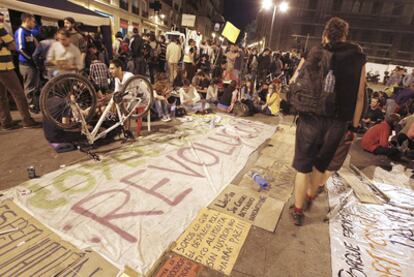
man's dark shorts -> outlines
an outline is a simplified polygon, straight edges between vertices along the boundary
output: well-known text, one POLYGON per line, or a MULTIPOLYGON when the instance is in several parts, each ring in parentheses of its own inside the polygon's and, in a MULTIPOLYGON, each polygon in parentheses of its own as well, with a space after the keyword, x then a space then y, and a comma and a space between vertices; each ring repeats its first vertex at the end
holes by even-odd
POLYGON ((293 163, 293 167, 299 172, 304 173, 311 173, 314 167, 320 172, 324 172, 326 171, 334 156, 337 149, 347 130, 348 123, 346 122, 331 118, 327 118, 309 115, 300 115, 297 124, 295 151, 295 155, 293 163))

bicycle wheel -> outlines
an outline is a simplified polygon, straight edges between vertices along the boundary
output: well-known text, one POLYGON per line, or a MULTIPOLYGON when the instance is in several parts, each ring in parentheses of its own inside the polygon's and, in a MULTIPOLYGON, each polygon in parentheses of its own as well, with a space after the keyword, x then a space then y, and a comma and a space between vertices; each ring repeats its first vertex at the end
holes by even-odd
POLYGON ((40 108, 45 119, 51 122, 61 129, 74 129, 80 127, 81 121, 78 110, 72 110, 71 104, 76 103, 79 107, 84 117, 87 122, 94 116, 96 104, 96 94, 94 88, 86 78, 78 74, 72 73, 66 73, 58 76, 48 81, 41 91, 40 100, 40 108))
POLYGON ((120 104, 121 109, 125 116, 132 118, 137 118, 141 117, 147 113, 151 106, 153 97, 153 90, 151 85, 149 81, 144 76, 136 75, 128 79, 121 90, 120 95, 122 95, 122 100, 120 104))

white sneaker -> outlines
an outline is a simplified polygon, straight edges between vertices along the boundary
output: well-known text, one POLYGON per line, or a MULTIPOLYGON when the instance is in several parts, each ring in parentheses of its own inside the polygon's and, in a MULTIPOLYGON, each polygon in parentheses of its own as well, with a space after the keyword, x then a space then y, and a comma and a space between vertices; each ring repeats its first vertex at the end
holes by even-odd
POLYGON ((163 117, 161 120, 161 121, 166 122, 170 121, 168 117, 163 117))

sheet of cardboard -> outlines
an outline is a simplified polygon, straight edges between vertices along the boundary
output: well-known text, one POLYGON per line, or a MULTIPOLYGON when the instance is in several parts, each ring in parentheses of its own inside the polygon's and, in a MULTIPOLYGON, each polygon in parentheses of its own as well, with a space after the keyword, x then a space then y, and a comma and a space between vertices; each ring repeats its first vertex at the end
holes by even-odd
POLYGON ((201 265, 194 262, 181 256, 174 254, 166 260, 162 267, 160 268, 155 277, 196 277, 199 271, 201 271, 202 267, 201 265))
POLYGON ((230 275, 242 247, 247 237, 251 224, 226 214, 205 208, 203 208, 195 219, 178 240, 174 246, 173 251, 196 262, 204 265, 210 268, 221 272, 227 275, 230 275))
POLYGON ((360 172, 351 169, 347 167, 343 167, 339 173, 351 187, 354 191, 356 196, 362 203, 371 204, 383 204, 386 202, 382 199, 370 188, 371 182, 367 177, 360 172))
POLYGON ((18 206, 12 200, 5 200, 0 203, 0 276, 54 276, 58 274, 75 273, 79 276, 90 276, 97 274, 100 276, 116 276, 120 270, 94 252, 80 250, 70 243, 65 241, 18 206))
POLYGON ((274 231, 284 206, 284 202, 271 198, 252 189, 233 185, 229 185, 209 206, 209 208, 231 215, 271 232, 274 231))

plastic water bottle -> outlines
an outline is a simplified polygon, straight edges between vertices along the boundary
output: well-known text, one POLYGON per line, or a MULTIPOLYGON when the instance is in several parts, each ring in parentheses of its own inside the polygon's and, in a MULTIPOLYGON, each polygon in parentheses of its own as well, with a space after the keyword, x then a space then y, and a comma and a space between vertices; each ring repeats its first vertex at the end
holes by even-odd
POLYGON ((216 124, 215 119, 216 118, 212 118, 210 121, 210 129, 214 129, 216 124))
POLYGON ((175 102, 172 104, 170 116, 171 119, 175 119, 176 111, 176 102, 175 102))
POLYGON ((260 188, 265 190, 269 187, 269 183, 257 172, 253 171, 251 174, 251 178, 260 186, 260 188))

